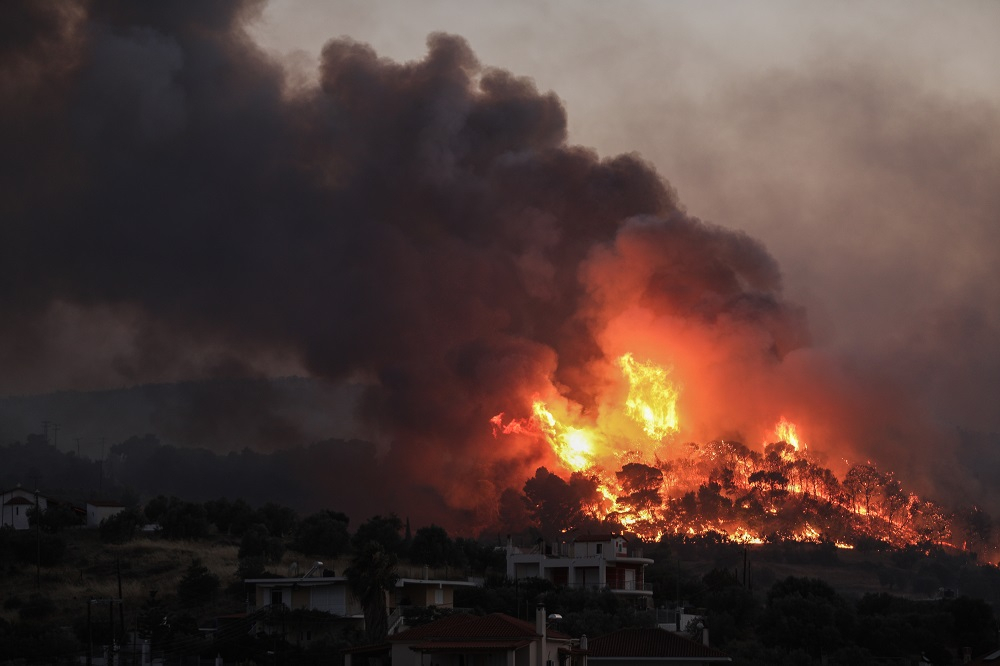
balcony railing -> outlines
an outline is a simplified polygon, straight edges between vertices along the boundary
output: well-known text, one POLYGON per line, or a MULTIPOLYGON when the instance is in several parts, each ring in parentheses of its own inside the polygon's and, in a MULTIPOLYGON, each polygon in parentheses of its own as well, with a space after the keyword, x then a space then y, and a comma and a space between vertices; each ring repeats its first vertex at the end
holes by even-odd
POLYGON ((582 589, 596 591, 606 590, 614 592, 652 592, 652 586, 647 583, 633 582, 615 583, 613 582, 602 585, 597 584, 565 583, 557 583, 557 585, 574 589, 582 589))

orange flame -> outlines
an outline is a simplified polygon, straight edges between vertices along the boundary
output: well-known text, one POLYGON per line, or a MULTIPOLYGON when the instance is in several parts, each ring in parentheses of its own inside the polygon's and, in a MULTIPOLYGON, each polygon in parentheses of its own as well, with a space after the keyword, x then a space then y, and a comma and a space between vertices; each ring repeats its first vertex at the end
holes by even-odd
POLYGON ((677 403, 679 389, 669 381, 669 371, 651 362, 642 363, 635 360, 630 352, 619 358, 619 365, 629 384, 629 390, 625 403, 626 413, 640 425, 649 438, 659 441, 678 430, 677 403))
POLYGON ((800 449, 800 441, 797 432, 796 425, 792 423, 782 416, 774 429, 774 435, 778 442, 784 442, 790 445, 797 451, 800 449))
POLYGON ((535 400, 533 404, 534 420, 550 445, 563 464, 574 471, 580 471, 589 467, 593 464, 595 452, 594 433, 586 429, 566 426, 560 423, 540 400, 535 400))
POLYGON ((533 399, 531 416, 506 422, 502 412, 491 419, 494 434, 519 434, 543 439, 566 470, 584 473, 595 482, 601 498, 587 513, 612 521, 645 539, 657 540, 666 533, 693 539, 707 534, 748 545, 780 539, 853 548, 852 540, 863 534, 895 544, 926 542, 945 543, 952 536, 946 516, 938 506, 905 492, 891 474, 879 472, 873 465, 854 466, 843 481, 808 454, 796 425, 782 416, 764 442, 763 455, 736 442, 717 440, 704 445, 692 443, 674 449, 669 457, 660 457, 660 449, 678 430, 679 385, 671 380, 671 370, 648 361, 640 363, 629 352, 618 359, 618 366, 629 387, 621 405, 601 403, 601 413, 586 422, 566 401, 533 399), (642 432, 632 426, 619 429, 624 420, 634 421, 642 432))

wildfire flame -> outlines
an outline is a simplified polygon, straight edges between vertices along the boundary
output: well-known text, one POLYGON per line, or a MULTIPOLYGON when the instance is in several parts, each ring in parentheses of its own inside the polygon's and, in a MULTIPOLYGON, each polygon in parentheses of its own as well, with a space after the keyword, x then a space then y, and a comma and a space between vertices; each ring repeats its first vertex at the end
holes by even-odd
POLYGON ((553 399, 547 402, 535 396, 530 417, 506 421, 502 412, 491 419, 494 435, 526 435, 544 440, 565 469, 591 479, 598 499, 594 506, 580 507, 586 515, 616 524, 648 540, 671 534, 692 538, 710 534, 736 543, 753 544, 775 539, 830 544, 847 549, 861 535, 900 545, 927 541, 946 545, 953 535, 946 515, 939 507, 903 490, 891 473, 881 473, 871 464, 853 466, 842 481, 808 454, 796 424, 782 416, 765 442, 762 454, 730 440, 680 446, 672 440, 679 428, 677 404, 681 392, 667 368, 623 354, 617 364, 627 388, 622 405, 601 405, 606 413, 586 418, 553 399), (635 422, 641 430, 618 431, 621 423, 635 422), (661 449, 670 446, 670 456, 661 455, 661 449))
POLYGON ((642 426, 643 431, 653 440, 661 440, 679 429, 676 405, 680 390, 669 379, 669 373, 667 369, 658 366, 651 362, 642 363, 635 360, 631 353, 626 353, 618 360, 619 366, 629 383, 629 391, 625 403, 626 413, 642 426))
MULTIPOLYGON (((782 416, 776 425, 773 432, 776 439, 773 441, 784 442, 790 445, 797 451, 800 449, 800 441, 797 432, 796 424, 792 423, 782 416)), ((769 443, 767 440, 765 444, 769 443)))
POLYGON ((592 465, 594 460, 595 448, 593 440, 595 436, 592 432, 582 428, 564 426, 554 417, 543 402, 536 400, 533 404, 534 421, 549 443, 556 454, 565 465, 574 471, 584 470, 592 465))

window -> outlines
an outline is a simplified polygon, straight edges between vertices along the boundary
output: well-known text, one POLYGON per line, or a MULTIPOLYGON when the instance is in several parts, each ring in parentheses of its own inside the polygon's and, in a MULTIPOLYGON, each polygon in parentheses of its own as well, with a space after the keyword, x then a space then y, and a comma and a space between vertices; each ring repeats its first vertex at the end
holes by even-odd
POLYGON ((596 553, 600 556, 603 552, 603 544, 598 543, 597 545, 596 543, 596 553))
POLYGON ((271 593, 271 604, 274 605, 282 604, 282 590, 272 588, 271 593))

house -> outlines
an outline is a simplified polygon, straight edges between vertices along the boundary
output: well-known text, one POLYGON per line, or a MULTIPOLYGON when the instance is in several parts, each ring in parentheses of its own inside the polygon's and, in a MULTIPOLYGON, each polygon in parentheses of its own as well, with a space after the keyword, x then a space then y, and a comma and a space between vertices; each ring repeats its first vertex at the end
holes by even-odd
POLYGON ((48 506, 48 498, 36 491, 32 492, 24 489, 19 484, 14 488, 0 493, 0 526, 9 526, 17 530, 29 529, 30 525, 28 513, 29 509, 33 509, 37 501, 39 511, 45 511, 48 506))
POLYGON ((454 593, 458 587, 474 587, 478 585, 471 581, 400 577, 396 582, 389 595, 387 607, 389 614, 389 633, 393 634, 406 628, 408 614, 422 608, 454 609, 454 593))
POLYGON ((346 618, 355 618, 363 620, 363 613, 360 603, 349 593, 347 577, 329 575, 311 576, 312 570, 302 577, 274 577, 246 579, 244 583, 254 586, 254 603, 249 610, 253 610, 267 606, 281 606, 290 610, 300 609, 320 611, 346 618))
POLYGON ((108 500, 100 500, 94 499, 86 502, 86 527, 99 527, 103 520, 124 511, 124 505, 116 501, 108 500))
POLYGON ((326 569, 320 577, 310 575, 323 564, 318 563, 302 577, 277 577, 246 579, 244 583, 254 587, 254 602, 248 605, 248 612, 258 614, 254 629, 255 633, 280 634, 292 644, 302 645, 345 628, 364 629, 364 617, 361 605, 349 591, 346 576, 327 575, 326 569), (260 615, 263 610, 271 611, 260 615))
POLYGON ((672 664, 684 664, 688 666, 707 666, 711 664, 732 663, 732 658, 720 651, 705 644, 696 642, 672 632, 659 628, 628 628, 586 641, 588 666, 668 666, 672 664))
MULTIPOLYGON (((397 666, 586 666, 586 658, 568 635, 548 629, 544 606, 536 608, 536 620, 534 624, 500 613, 479 616, 467 614, 450 615, 430 623, 412 628, 389 637, 391 648, 391 664, 397 666)), ((349 660, 344 666, 352 666, 349 660)))
MULTIPOLYGON (((311 575, 322 567, 322 562, 317 564, 303 576, 245 579, 246 584, 254 586, 254 603, 251 610, 267 607, 296 611, 296 617, 312 617, 314 621, 324 620, 329 622, 331 618, 321 618, 320 613, 334 615, 339 626, 349 625, 360 630, 364 630, 364 614, 360 603, 350 591, 346 576, 336 576, 324 568, 320 576, 311 575)), ((399 578, 387 596, 388 627, 391 633, 405 629, 405 611, 410 608, 423 607, 454 608, 454 591, 457 587, 474 586, 474 582, 415 578, 399 578)), ((309 629, 309 636, 295 637, 301 642, 312 640, 317 632, 309 629)))
POLYGON ((511 579, 542 578, 560 586, 610 591, 623 599, 631 600, 637 607, 646 608, 652 603, 652 590, 646 585, 644 573, 647 566, 653 563, 652 559, 644 558, 640 548, 630 548, 626 537, 616 534, 580 535, 568 543, 547 545, 543 548, 541 544, 529 550, 515 548, 508 537, 507 552, 507 576, 511 579))

